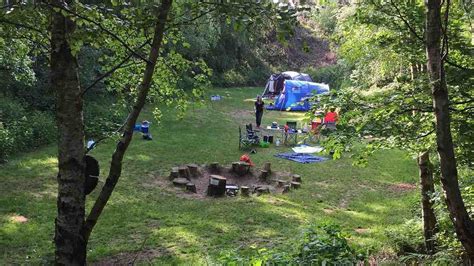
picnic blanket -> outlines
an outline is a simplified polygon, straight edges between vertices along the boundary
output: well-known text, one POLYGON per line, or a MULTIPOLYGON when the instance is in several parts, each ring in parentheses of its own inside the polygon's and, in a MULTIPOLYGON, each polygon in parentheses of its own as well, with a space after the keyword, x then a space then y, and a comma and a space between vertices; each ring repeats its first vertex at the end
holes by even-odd
POLYGON ((296 153, 315 153, 320 152, 325 149, 324 148, 319 146, 315 146, 315 147, 307 145, 302 145, 292 148, 292 150, 296 153))
POLYGON ((312 154, 296 153, 279 153, 281 154, 276 154, 275 157, 286 159, 301 163, 312 163, 321 162, 327 160, 327 158, 318 156, 310 155, 312 154))

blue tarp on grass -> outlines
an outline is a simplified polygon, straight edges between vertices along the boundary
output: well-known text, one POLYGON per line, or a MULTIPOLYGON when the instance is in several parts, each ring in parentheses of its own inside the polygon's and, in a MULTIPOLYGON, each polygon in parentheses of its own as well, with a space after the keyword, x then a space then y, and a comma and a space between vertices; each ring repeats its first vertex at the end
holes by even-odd
POLYGON ((310 154, 298 153, 279 153, 281 154, 276 154, 275 157, 286 159, 301 163, 312 163, 321 162, 327 160, 329 160, 328 159, 324 157, 316 156, 310 154))

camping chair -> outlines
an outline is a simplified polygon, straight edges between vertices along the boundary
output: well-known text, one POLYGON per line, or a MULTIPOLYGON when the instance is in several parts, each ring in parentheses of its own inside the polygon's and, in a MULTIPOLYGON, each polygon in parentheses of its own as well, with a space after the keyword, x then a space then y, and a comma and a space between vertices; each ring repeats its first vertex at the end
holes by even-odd
POLYGON ((258 135, 256 135, 255 131, 252 130, 251 123, 249 127, 249 125, 246 125, 246 134, 242 134, 242 130, 240 126, 239 127, 239 149, 241 150, 248 149, 250 148, 252 144, 259 144, 260 142, 258 135))
POLYGON ((286 124, 288 127, 288 131, 283 133, 285 133, 285 144, 288 144, 288 140, 293 140, 295 145, 296 143, 297 145, 297 137, 298 133, 297 128, 297 122, 293 121, 287 121, 286 124))

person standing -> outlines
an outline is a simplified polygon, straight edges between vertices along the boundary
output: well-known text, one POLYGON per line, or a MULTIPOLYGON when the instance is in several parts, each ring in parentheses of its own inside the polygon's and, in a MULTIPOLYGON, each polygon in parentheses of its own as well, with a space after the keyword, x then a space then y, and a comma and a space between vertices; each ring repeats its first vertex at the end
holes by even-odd
POLYGON ((263 114, 264 107, 264 103, 260 95, 257 95, 257 99, 255 103, 255 108, 256 120, 256 124, 257 128, 260 128, 262 118, 263 114))

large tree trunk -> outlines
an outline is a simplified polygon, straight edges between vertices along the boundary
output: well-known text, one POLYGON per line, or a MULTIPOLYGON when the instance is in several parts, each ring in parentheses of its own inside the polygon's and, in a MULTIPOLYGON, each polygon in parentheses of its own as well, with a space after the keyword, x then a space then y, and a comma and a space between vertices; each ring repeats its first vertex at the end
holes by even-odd
MULTIPOLYGON (((55 221, 55 243, 56 247, 55 256, 56 264, 63 265, 81 265, 85 263, 86 255, 86 243, 81 233, 84 222, 85 210, 84 177, 85 164, 83 160, 84 154, 84 141, 83 104, 78 76, 78 66, 76 58, 72 53, 67 38, 74 30, 74 22, 66 18, 59 12, 52 11, 51 28, 51 81, 56 93, 57 120, 59 133, 58 150, 58 166, 59 170, 58 179, 57 217, 55 221)), ((54 5, 63 5, 62 1, 55 1, 54 5)))
POLYGON ((157 21, 155 26, 154 35, 148 60, 137 98, 132 110, 126 121, 123 134, 117 145, 112 157, 109 174, 100 194, 90 212, 86 220, 83 233, 85 239, 88 240, 93 229, 98 220, 118 181, 122 170, 122 161, 125 153, 132 139, 134 126, 141 111, 146 101, 146 98, 151 85, 152 79, 163 38, 163 34, 165 30, 165 25, 167 20, 168 14, 172 4, 172 0, 163 0, 160 7, 157 21))
POLYGON ((445 194, 447 206, 458 238, 462 244, 470 258, 474 261, 474 222, 470 219, 463 201, 461 195, 458 182, 458 176, 451 132, 450 127, 449 100, 443 62, 440 45, 441 41, 442 26, 441 21, 441 0, 425 0, 426 8, 426 49, 428 61, 428 70, 432 94, 436 125, 437 148, 440 162, 441 180, 445 194))
POLYGON ((422 206, 423 228, 424 233, 425 245, 428 254, 433 254, 435 246, 434 236, 436 232, 436 226, 437 222, 435 214, 433 208, 433 204, 431 200, 431 195, 435 192, 434 190, 433 173, 429 158, 429 152, 427 151, 421 154, 418 158, 419 174, 420 178, 422 201, 422 206))

